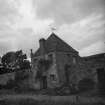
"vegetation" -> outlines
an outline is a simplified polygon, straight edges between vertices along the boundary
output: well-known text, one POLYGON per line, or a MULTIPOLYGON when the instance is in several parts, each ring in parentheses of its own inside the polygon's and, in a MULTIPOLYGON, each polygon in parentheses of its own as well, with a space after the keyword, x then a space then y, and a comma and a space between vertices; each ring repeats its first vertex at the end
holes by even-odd
POLYGON ((30 67, 30 63, 27 59, 26 53, 25 55, 22 51, 23 50, 18 50, 20 51, 12 52, 8 52, 4 55, 2 57, 1 61, 3 68, 6 68, 3 70, 7 70, 7 69, 12 70, 16 70, 19 69, 17 70, 21 69, 19 70, 24 69, 29 69, 30 67))
POLYGON ((5 85, 7 86, 1 86, 1 88, 3 87, 4 89, 4 87, 8 89, 15 88, 13 87, 18 87, 18 89, 21 82, 22 81, 25 79, 27 79, 29 76, 29 74, 27 73, 30 69, 31 68, 30 63, 27 59, 26 53, 25 55, 22 51, 23 50, 18 50, 20 51, 12 52, 8 52, 4 55, 3 55, 1 59, 0 74, 8 73, 13 72, 15 72, 15 79, 13 80, 8 80, 7 84, 5 85))
POLYGON ((46 100, 39 101, 41 100, 27 99, 21 99, 19 100, 2 100, 0 101, 0 105, 105 105, 103 102, 95 103, 82 103, 78 102, 80 103, 77 102, 73 103, 75 102, 66 101, 58 100, 60 101, 46 100))
POLYGON ((43 72, 47 71, 49 68, 51 64, 51 61, 50 60, 40 59, 38 63, 38 70, 36 75, 36 79, 41 79, 43 72))

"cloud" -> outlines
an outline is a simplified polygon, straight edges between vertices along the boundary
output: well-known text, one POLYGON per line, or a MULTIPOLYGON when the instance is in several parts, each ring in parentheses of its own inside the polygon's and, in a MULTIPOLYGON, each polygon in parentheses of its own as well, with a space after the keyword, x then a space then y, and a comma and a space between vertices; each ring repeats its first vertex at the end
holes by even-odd
POLYGON ((0 50, 2 50, 0 53, 2 54, 8 52, 6 51, 22 49, 27 53, 29 54, 29 49, 33 48, 35 51, 38 47, 38 40, 42 37, 47 38, 49 35, 51 26, 55 25, 57 29, 55 33, 56 33, 69 44, 78 50, 85 52, 81 49, 84 49, 89 46, 97 42, 103 42, 104 40, 105 26, 105 18, 104 20, 105 15, 105 11, 104 7, 105 3, 104 0, 76 0, 66 0, 64 1, 58 0, 11 0, 0 0, 0 50))
POLYGON ((12 51, 16 50, 16 38, 6 38, 4 39, 0 39, 0 55, 3 55, 4 53, 5 52, 12 51))
POLYGON ((35 3, 33 4, 37 5, 37 14, 40 18, 44 19, 42 18, 49 18, 47 17, 54 19, 58 25, 59 24, 68 23, 68 22, 71 23, 73 22, 81 19, 84 18, 90 14, 94 12, 98 13, 102 12, 101 13, 105 14, 105 0, 62 0, 64 1, 58 0, 33 0, 35 3))
POLYGON ((16 4, 15 6, 13 2, 12 1, 12 0, 7 1, 9 0, 0 0, 0 25, 1 23, 4 24, 2 23, 7 24, 5 23, 9 24, 14 22, 18 17, 18 11, 16 7, 16 4))
POLYGON ((4 2, 0 2, 0 5, 4 5, 1 7, 0 8, 0 15, 4 17, 1 19, 0 17, 0 44, 1 42, 0 50, 2 50, 2 52, 0 52, 0 54, 3 54, 3 52, 5 53, 6 51, 13 50, 23 49, 24 51, 29 52, 28 50, 32 48, 37 48, 38 44, 37 40, 38 41, 42 34, 45 34, 48 29, 49 25, 49 24, 53 23, 53 20, 49 19, 47 19, 41 20, 36 17, 36 13, 33 12, 35 12, 33 8, 31 0, 14 0, 10 0, 8 3, 8 0, 4 0, 4 2), (6 11, 7 13, 5 13, 6 11), (8 15, 6 14, 8 13, 8 15), (3 50, 4 49, 6 50, 3 50))
POLYGON ((103 18, 103 14, 92 14, 92 15, 85 17, 87 18, 82 19, 79 21, 75 22, 71 24, 65 24, 60 27, 58 31, 59 35, 67 42, 75 48, 79 50, 82 48, 84 48, 92 44, 98 42, 96 41, 100 41, 104 42, 105 40, 105 20, 103 18))
POLYGON ((103 53, 105 52, 105 43, 99 41, 99 42, 94 43, 87 47, 80 50, 80 55, 83 56, 87 56, 96 54, 104 52, 103 53))

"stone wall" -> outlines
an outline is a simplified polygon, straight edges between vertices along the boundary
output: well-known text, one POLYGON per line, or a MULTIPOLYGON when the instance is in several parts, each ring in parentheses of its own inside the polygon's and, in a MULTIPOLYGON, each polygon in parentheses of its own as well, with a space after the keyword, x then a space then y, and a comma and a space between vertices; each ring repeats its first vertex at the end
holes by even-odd
POLYGON ((15 78, 15 72, 11 72, 13 73, 9 73, 1 74, 0 77, 0 85, 6 85, 9 80, 14 80, 15 78))
MULTIPOLYGON (((77 53, 65 52, 51 52, 48 54, 44 55, 45 59, 49 59, 48 58, 51 53, 53 56, 53 62, 51 66, 47 71, 45 75, 47 76, 47 83, 48 87, 53 88, 57 86, 61 86, 62 85, 66 82, 65 69, 65 65, 69 65, 70 66, 69 69, 69 82, 70 84, 74 84, 78 85, 79 81, 84 79, 87 78, 91 79, 92 80, 97 84, 98 82, 97 73, 97 69, 100 68, 104 68, 105 70, 105 57, 97 58, 98 59, 94 58, 90 59, 91 58, 85 58, 87 59, 80 57, 77 53), (53 76, 55 76, 56 80, 51 80, 51 74, 53 79, 53 76)), ((40 83, 38 80, 36 83, 35 79, 37 68, 37 60, 34 59, 41 59, 42 56, 39 56, 35 58, 32 58, 32 80, 31 78, 32 85, 37 86, 35 87, 40 88, 40 83)))
POLYGON ((56 55, 55 52, 51 54, 53 54, 53 62, 50 68, 49 68, 47 76, 48 86, 50 88, 58 87, 59 85, 59 79, 57 69, 56 59, 56 55))
POLYGON ((65 52, 58 52, 56 53, 57 65, 58 74, 59 76, 61 85, 65 83, 66 82, 65 69, 65 65, 69 65, 70 66, 69 71, 69 76, 70 74, 69 78, 71 81, 71 75, 74 75, 75 69, 77 65, 77 61, 78 57, 77 55, 65 52))
POLYGON ((48 60, 49 59, 49 55, 51 57, 50 55, 52 55, 52 64, 51 64, 49 69, 45 72, 43 72, 43 75, 47 77, 47 87, 49 88, 53 88, 58 86, 59 84, 59 80, 56 66, 56 57, 55 52, 50 52, 52 53, 45 54, 43 58, 43 56, 39 56, 34 58, 32 58, 32 71, 31 69, 32 73, 31 82, 33 88, 41 89, 39 88, 41 88, 40 85, 40 81, 35 80, 37 69, 38 71, 37 64, 38 66, 38 62, 41 58, 42 59, 48 60), (52 81, 51 76, 54 76, 55 80, 53 80, 52 81))

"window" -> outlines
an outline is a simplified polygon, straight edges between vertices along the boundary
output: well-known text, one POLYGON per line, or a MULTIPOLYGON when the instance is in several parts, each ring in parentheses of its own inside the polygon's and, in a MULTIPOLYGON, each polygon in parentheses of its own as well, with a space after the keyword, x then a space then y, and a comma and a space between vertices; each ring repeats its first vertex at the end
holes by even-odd
POLYGON ((56 75, 52 74, 51 73, 50 78, 53 82, 54 81, 56 80, 56 75))
POLYGON ((73 57, 73 64, 76 64, 76 59, 77 58, 73 57))
POLYGON ((66 55, 69 57, 72 55, 68 54, 66 55))
POLYGON ((71 56, 72 55, 68 54, 67 55, 68 62, 71 62, 71 56))
POLYGON ((51 62, 53 62, 53 54, 49 54, 48 57, 51 62))

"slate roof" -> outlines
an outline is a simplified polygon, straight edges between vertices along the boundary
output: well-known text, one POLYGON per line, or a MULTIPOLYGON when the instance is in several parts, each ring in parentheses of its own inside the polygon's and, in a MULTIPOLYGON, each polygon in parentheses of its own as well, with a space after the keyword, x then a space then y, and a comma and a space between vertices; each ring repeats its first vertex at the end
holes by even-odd
MULTIPOLYGON (((56 35, 54 34, 56 33, 52 33, 47 39, 45 42, 46 53, 47 53, 55 51, 64 52, 68 52, 79 53, 77 51, 70 46, 56 35)), ((40 56, 40 48, 35 52, 34 56, 40 56)))

